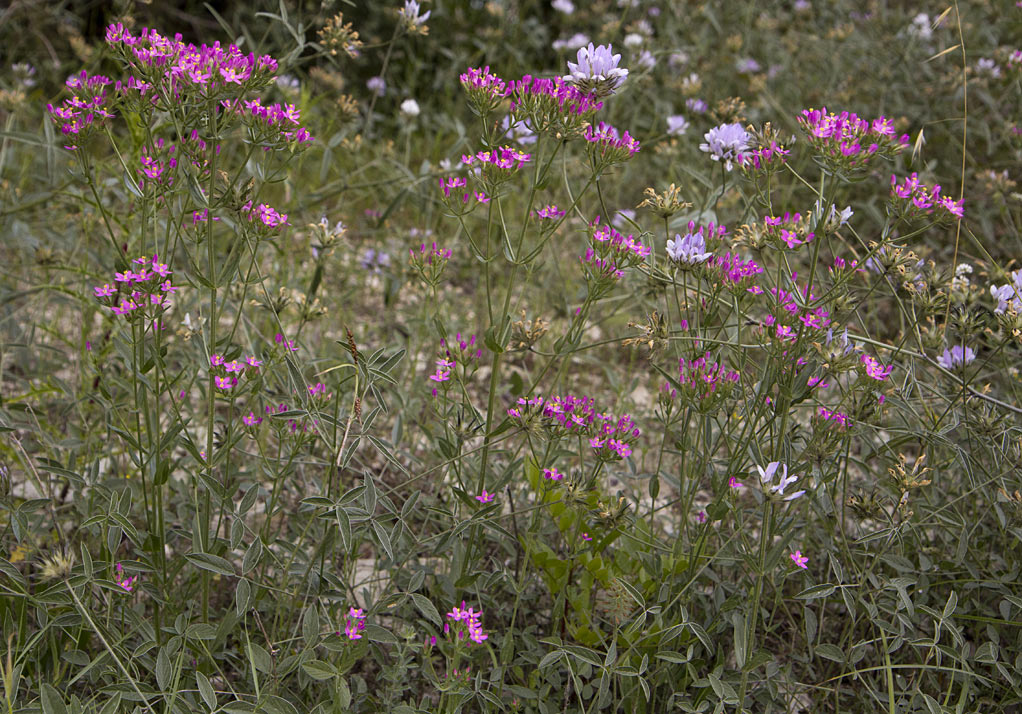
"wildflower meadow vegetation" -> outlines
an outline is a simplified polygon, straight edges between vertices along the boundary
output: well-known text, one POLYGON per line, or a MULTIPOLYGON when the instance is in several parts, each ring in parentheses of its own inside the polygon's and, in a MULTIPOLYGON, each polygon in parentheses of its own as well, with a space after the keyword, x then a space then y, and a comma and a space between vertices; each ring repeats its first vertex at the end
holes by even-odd
POLYGON ((1022 712, 1022 154, 1022 2, 516 0, 45 3, 14 0, 0 11, 0 693, 4 712, 530 713, 789 712, 1022 712))

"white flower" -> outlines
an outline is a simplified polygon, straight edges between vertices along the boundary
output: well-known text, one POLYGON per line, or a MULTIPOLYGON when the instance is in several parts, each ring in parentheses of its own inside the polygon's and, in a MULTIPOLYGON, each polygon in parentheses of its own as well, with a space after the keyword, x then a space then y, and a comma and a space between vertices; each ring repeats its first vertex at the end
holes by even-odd
POLYGON ((414 117, 418 116, 420 112, 420 108, 417 102, 414 99, 410 98, 402 102, 400 106, 400 111, 408 117, 414 117))
POLYGON ((571 0, 554 0, 550 3, 552 8, 567 15, 573 14, 575 7, 571 0))
POLYGON ((637 47, 642 45, 644 41, 644 37, 642 35, 635 33, 629 33, 624 37, 623 44, 627 47, 632 48, 637 47))

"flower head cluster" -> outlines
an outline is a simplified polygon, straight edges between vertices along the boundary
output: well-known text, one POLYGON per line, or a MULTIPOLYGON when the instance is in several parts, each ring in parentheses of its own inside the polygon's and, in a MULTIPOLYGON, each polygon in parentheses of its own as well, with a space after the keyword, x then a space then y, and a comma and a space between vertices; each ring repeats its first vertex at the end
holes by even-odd
POLYGON ((550 79, 526 75, 519 80, 508 83, 505 88, 504 96, 511 99, 511 115, 514 122, 527 119, 533 131, 539 134, 551 134, 563 139, 579 138, 591 123, 595 114, 602 106, 596 95, 584 92, 560 78, 550 79))
POLYGON ((350 607, 345 622, 344 634, 351 640, 357 640, 362 638, 362 632, 365 628, 365 621, 366 617, 364 611, 360 608, 350 607))
POLYGON ((757 146, 740 153, 736 157, 736 161, 745 173, 750 173, 754 171, 763 171, 775 169, 786 163, 791 150, 772 140, 768 145, 757 146))
POLYGON ((229 100, 223 102, 224 109, 228 112, 236 112, 249 128, 255 142, 263 145, 264 150, 268 151, 272 148, 282 148, 286 146, 298 146, 314 142, 314 137, 304 128, 299 126, 300 112, 294 104, 282 105, 278 103, 265 107, 259 98, 248 101, 240 102, 229 100))
MULTIPOLYGON (((466 154, 461 157, 462 164, 476 170, 488 192, 494 192, 497 187, 511 179, 522 166, 531 161, 532 155, 509 146, 504 146, 487 151, 480 151, 475 154, 466 154)), ((483 194, 481 198, 478 194, 477 199, 484 203, 490 200, 483 194)))
POLYGON ((225 360, 223 356, 213 353, 210 357, 210 367, 216 388, 224 392, 231 390, 239 384, 239 377, 248 373, 262 365, 262 361, 253 356, 242 359, 225 360))
POLYGON ((505 81, 498 76, 490 72, 490 68, 488 66, 481 68, 470 68, 460 75, 460 82, 468 97, 469 104, 475 113, 481 116, 485 116, 496 109, 503 101, 507 89, 505 81))
POLYGON ((251 221, 258 221, 271 231, 280 229, 283 226, 288 225, 287 218, 287 214, 282 214, 267 204, 261 204, 253 208, 253 204, 250 200, 242 208, 242 214, 251 221))
POLYGON ((681 397, 698 410, 703 412, 710 411, 729 396, 741 378, 737 371, 727 369, 722 362, 712 361, 711 354, 708 352, 694 360, 679 359, 678 376, 681 397))
MULTIPOLYGON (((459 331, 453 341, 445 338, 440 339, 440 349, 438 353, 438 357, 435 361, 436 371, 428 376, 429 381, 438 384, 450 381, 453 374, 460 374, 462 381, 466 380, 478 369, 479 361, 483 353, 483 349, 477 346, 477 337, 473 333, 466 340, 459 331)), ((435 385, 432 391, 432 396, 437 396, 438 391, 435 385)))
POLYGON ((113 285, 109 283, 93 288, 94 296, 104 302, 115 315, 143 315, 152 320, 171 306, 170 296, 179 289, 171 283, 170 276, 172 271, 155 255, 151 257, 143 256, 132 261, 136 269, 129 268, 122 272, 115 273, 113 285))
POLYGON ((116 575, 115 580, 118 586, 128 593, 132 592, 138 580, 138 576, 125 577, 123 567, 121 563, 117 563, 115 567, 116 575))
POLYGON ((79 146, 73 142, 86 141, 102 129, 103 123, 116 116, 106 108, 107 96, 106 87, 113 83, 109 78, 101 75, 89 75, 84 69, 80 74, 69 77, 65 84, 73 95, 56 107, 51 104, 46 105, 51 118, 71 144, 65 145, 68 150, 76 150, 79 146))
POLYGON ((941 196, 941 186, 936 185, 931 188, 919 182, 917 173, 913 173, 899 183, 896 175, 891 175, 891 206, 895 214, 911 219, 936 213, 937 220, 963 218, 963 200, 956 201, 950 196, 941 196))
POLYGON ((640 150, 640 142, 632 137, 626 129, 622 134, 614 127, 604 122, 600 122, 595 128, 591 126, 586 128, 584 134, 594 164, 600 170, 616 163, 620 163, 630 158, 640 150))
POLYGON ((456 606, 446 615, 449 621, 444 625, 444 633, 453 638, 457 644, 472 642, 480 645, 488 639, 488 634, 484 632, 481 624, 482 612, 466 606, 464 600, 460 608, 456 606))
POLYGON ((694 265, 702 263, 711 257, 712 253, 707 250, 706 237, 713 239, 720 239, 726 234, 727 230, 723 225, 717 226, 712 222, 707 226, 701 226, 697 229, 694 221, 690 221, 688 225, 689 232, 683 237, 676 233, 674 240, 668 240, 666 249, 670 259, 676 262, 694 265))
POLYGON ((882 381, 890 375, 893 369, 892 365, 885 366, 871 356, 866 354, 862 354, 860 359, 863 366, 863 370, 868 377, 878 381, 882 381))
POLYGON ((651 249, 643 244, 632 235, 624 236, 608 224, 601 224, 599 216, 588 227, 589 245, 585 254, 580 257, 588 278, 593 280, 601 289, 610 285, 622 277, 625 269, 639 265, 650 255, 651 249))
POLYGON ((946 348, 941 356, 937 360, 938 364, 948 370, 953 370, 967 365, 974 361, 976 356, 974 350, 970 347, 964 347, 961 345, 954 345, 948 349, 946 348))
POLYGON ((990 289, 991 295, 998 300, 998 304, 994 311, 998 315, 1005 313, 1010 308, 1011 312, 1022 313, 1022 269, 1011 272, 1012 282, 997 286, 991 284, 990 289))
POLYGON ((589 444, 598 458, 605 460, 629 457, 632 452, 632 445, 642 433, 627 414, 616 419, 612 414, 597 412, 593 398, 567 395, 549 397, 519 398, 516 406, 509 409, 508 414, 512 421, 526 428, 538 428, 554 439, 573 433, 589 438, 589 444))
POLYGON ((562 217, 565 215, 565 211, 561 210, 554 204, 549 204, 534 212, 535 218, 542 220, 554 220, 562 217))
POLYGON ((562 79, 573 84, 586 94, 594 94, 598 97, 603 97, 614 93, 623 83, 627 77, 629 70, 619 67, 621 55, 612 53, 612 45, 595 46, 590 42, 587 47, 583 47, 578 50, 575 63, 568 61, 568 73, 562 79))
POLYGON ((146 27, 136 36, 118 22, 107 27, 106 40, 111 47, 131 69, 136 78, 135 87, 141 95, 152 89, 148 95, 161 109, 169 109, 171 105, 198 102, 217 96, 240 96, 246 92, 266 86, 274 80, 278 65, 272 57, 246 54, 234 43, 225 47, 218 42, 210 46, 183 43, 180 33, 172 39, 146 27))
POLYGON ((428 246, 425 242, 421 244, 419 250, 409 249, 410 265, 413 271, 417 273, 427 285, 434 286, 438 284, 445 268, 452 256, 452 250, 438 247, 435 241, 428 246))
POLYGON ((771 243, 780 248, 782 245, 789 249, 794 249, 814 241, 815 233, 809 230, 810 215, 803 217, 801 213, 795 213, 785 212, 783 216, 764 216, 759 239, 771 243))
POLYGON ((722 124, 709 130, 704 136, 705 142, 699 145, 701 151, 709 153, 714 161, 723 161, 726 170, 731 171, 734 163, 748 148, 753 136, 738 123, 729 124, 722 124))
POLYGON ((752 259, 744 259, 736 253, 727 252, 723 255, 715 255, 707 264, 710 271, 717 274, 721 283, 728 289, 735 292, 748 291, 755 293, 761 293, 762 289, 754 285, 749 285, 754 281, 755 276, 763 272, 763 268, 752 259))
POLYGON ((855 113, 843 112, 839 114, 829 113, 825 106, 821 110, 811 109, 804 110, 798 120, 818 158, 830 169, 851 172, 865 168, 875 156, 890 158, 902 150, 909 142, 907 134, 897 138, 892 120, 882 116, 871 121, 858 117, 855 113))
POLYGON ((165 144, 163 138, 158 138, 151 147, 143 148, 140 157, 140 168, 136 171, 140 175, 139 186, 143 189, 157 185, 163 185, 170 186, 173 182, 173 173, 178 164, 177 160, 174 155, 176 146, 171 145, 164 150, 165 144))
POLYGON ((846 414, 837 410, 831 410, 825 407, 820 406, 817 411, 817 416, 820 421, 826 423, 835 423, 841 427, 848 428, 851 424, 851 418, 846 414))
POLYGON ((756 466, 760 476, 761 484, 764 488, 770 484, 769 492, 783 498, 784 501, 791 501, 805 494, 805 490, 796 491, 786 496, 784 493, 787 487, 799 479, 797 475, 788 476, 788 469, 787 464, 783 464, 779 462, 770 462, 765 469, 762 467, 756 466), (776 484, 771 485, 779 467, 781 468, 780 478, 776 484))
POLYGON ((418 0, 405 0, 404 6, 399 12, 399 17, 409 32, 424 35, 428 34, 428 28, 425 24, 431 14, 431 10, 421 14, 420 7, 418 0))

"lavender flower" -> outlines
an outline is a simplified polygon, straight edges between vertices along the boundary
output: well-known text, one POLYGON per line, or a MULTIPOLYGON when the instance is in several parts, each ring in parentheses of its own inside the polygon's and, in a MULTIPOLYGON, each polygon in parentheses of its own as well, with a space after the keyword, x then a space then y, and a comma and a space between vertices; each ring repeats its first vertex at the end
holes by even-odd
POLYGON ((676 233, 674 240, 667 240, 667 252, 670 258, 676 262, 682 262, 693 265, 701 263, 708 259, 712 254, 706 251, 706 243, 701 231, 697 233, 689 233, 682 237, 676 233))
POLYGON ((423 25, 430 16, 432 11, 427 11, 423 14, 420 14, 420 3, 416 0, 405 0, 404 7, 399 11, 399 15, 407 22, 409 26, 413 28, 423 25))
POLYGON ((1022 270, 1016 270, 1011 273, 1012 283, 997 286, 991 285, 990 288, 991 295, 998 300, 998 305, 994 312, 999 315, 1004 313, 1010 307, 1015 312, 1022 312, 1022 270))
POLYGON ((760 475, 762 485, 766 486, 771 483, 779 467, 783 470, 777 484, 770 487, 769 491, 783 497, 783 500, 790 501, 802 496, 805 492, 804 490, 797 491, 785 497, 784 492, 786 488, 797 480, 798 476, 795 475, 788 477, 788 466, 779 462, 770 462, 765 469, 757 465, 757 469, 760 475))
POLYGON ((601 45, 596 47, 590 42, 588 46, 578 50, 576 63, 568 62, 569 74, 563 76, 563 81, 572 83, 584 92, 605 96, 612 94, 621 86, 627 77, 629 70, 619 67, 621 54, 612 54, 612 45, 601 45))
POLYGON ((576 50, 590 43, 590 39, 585 35, 581 33, 577 33, 567 38, 556 40, 552 43, 552 47, 555 51, 568 50, 576 50))
POLYGON ((738 122, 730 124, 723 124, 708 131, 704 136, 707 142, 700 144, 700 150, 711 154, 711 158, 716 161, 723 160, 726 171, 732 171, 733 163, 739 153, 748 149, 752 137, 738 122))
POLYGON ((384 96, 386 89, 386 84, 384 80, 381 76, 376 76, 369 79, 366 83, 367 88, 374 94, 379 97, 384 96))
POLYGON ((518 143, 523 145, 537 142, 537 136, 532 128, 528 118, 524 118, 512 124, 510 115, 506 115, 503 120, 501 125, 506 137, 514 140, 518 143))
POLYGON ((708 109, 708 105, 704 100, 696 98, 690 98, 686 100, 686 108, 690 111, 699 114, 705 113, 708 109))
POLYGON ((943 353, 937 360, 938 364, 946 369, 950 370, 970 364, 975 358, 975 353, 972 348, 959 345, 954 345, 949 349, 945 349, 943 353))
POLYGON ((378 274, 384 269, 390 266, 390 258, 388 254, 382 251, 378 252, 368 247, 360 261, 361 267, 368 272, 378 274))
POLYGON ((685 134, 690 125, 689 121, 682 115, 673 115, 667 117, 667 134, 674 136, 679 136, 685 134))
POLYGON ((574 13, 575 7, 571 0, 553 0, 551 3, 551 7, 556 10, 567 15, 570 15, 574 13))

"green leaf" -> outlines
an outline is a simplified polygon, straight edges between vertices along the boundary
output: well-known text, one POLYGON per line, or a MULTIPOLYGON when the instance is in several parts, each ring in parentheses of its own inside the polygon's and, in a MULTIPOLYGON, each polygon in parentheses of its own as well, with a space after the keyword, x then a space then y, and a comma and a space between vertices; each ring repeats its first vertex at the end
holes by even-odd
POLYGON ((172 665, 165 646, 159 650, 157 657, 155 673, 158 687, 163 692, 167 692, 172 678, 172 665))
POLYGON ((428 598, 416 593, 412 593, 411 597, 418 610, 422 613, 422 615, 439 627, 442 625, 442 619, 440 614, 435 606, 428 598))
POLYGON ((324 681, 336 677, 338 673, 336 669, 332 664, 319 660, 312 660, 303 664, 302 668, 309 677, 317 681, 324 681))
POLYGON ((48 684, 41 684, 40 697, 42 708, 44 714, 67 714, 67 708, 61 696, 55 688, 48 684))
POLYGON ((201 697, 206 706, 212 711, 217 708, 217 700, 215 692, 207 677, 201 672, 196 672, 197 687, 201 697))
POLYGON ((306 608, 303 618, 302 625, 302 636, 306 645, 310 647, 314 645, 319 638, 320 628, 318 612, 314 604, 306 608))
POLYGON ((372 624, 368 624, 365 630, 365 634, 370 641, 382 644, 398 644, 398 640, 396 636, 389 631, 377 625, 372 624))
POLYGON ((840 663, 844 662, 845 658, 844 652, 835 645, 829 643, 825 643, 815 647, 815 653, 819 656, 832 661, 840 663))
POLYGON ((837 589, 835 585, 827 583, 812 586, 804 590, 797 595, 796 594, 796 599, 802 599, 807 600, 827 597, 837 589))
POLYGON ((228 576, 235 576, 235 572, 231 563, 225 559, 208 553, 188 553, 184 556, 191 562, 199 568, 223 575, 228 576))

